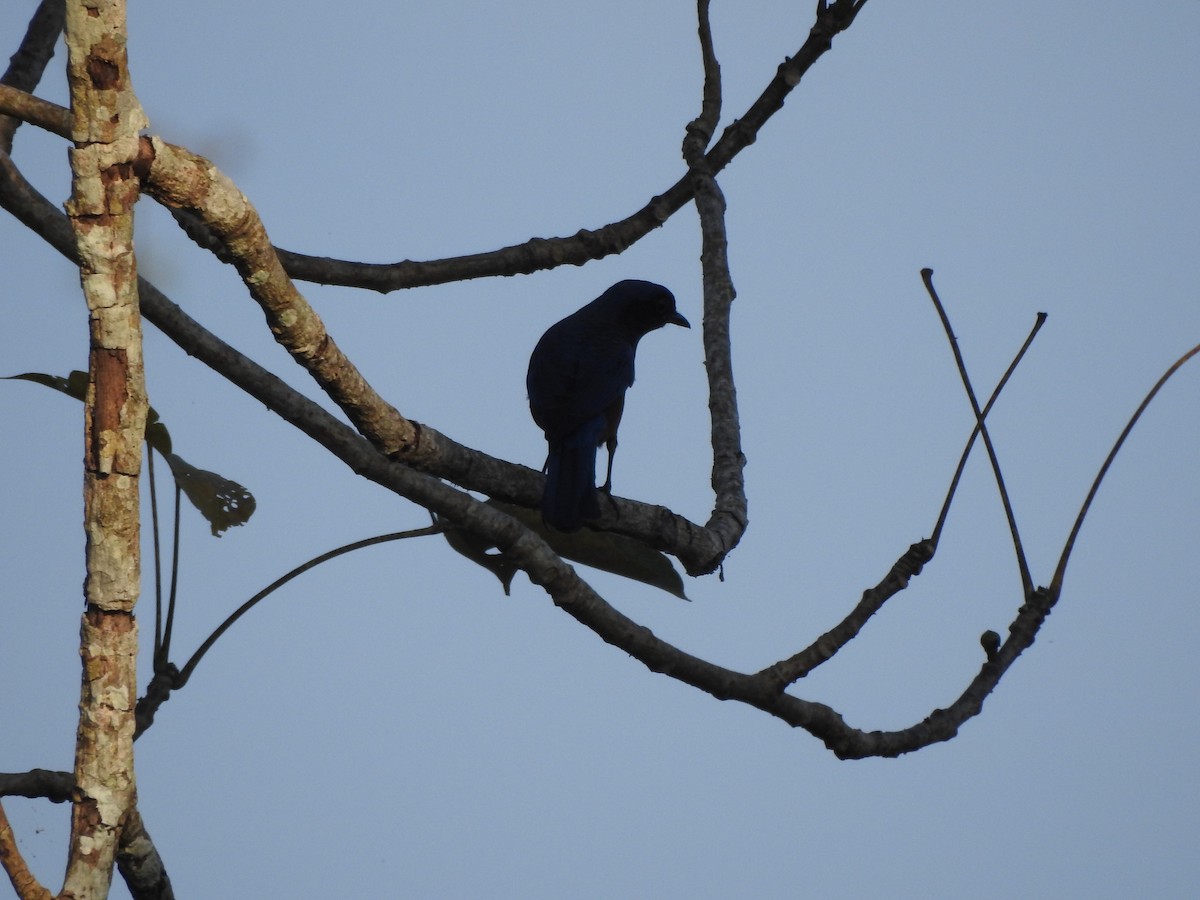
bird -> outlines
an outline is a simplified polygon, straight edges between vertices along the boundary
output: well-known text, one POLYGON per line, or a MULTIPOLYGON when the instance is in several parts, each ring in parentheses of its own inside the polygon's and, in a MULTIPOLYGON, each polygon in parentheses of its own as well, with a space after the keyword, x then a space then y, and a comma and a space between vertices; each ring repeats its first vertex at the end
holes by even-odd
POLYGON ((626 390, 633 384, 636 346, 643 336, 668 324, 691 328, 689 321, 677 311, 674 295, 660 284, 632 279, 618 282, 582 308, 551 326, 542 336, 531 353, 526 384, 532 418, 545 434, 549 449, 543 469, 546 479, 541 506, 543 522, 561 532, 580 530, 584 520, 600 516, 595 480, 597 448, 604 443, 608 451, 606 480, 600 491, 611 493, 613 461, 626 390))

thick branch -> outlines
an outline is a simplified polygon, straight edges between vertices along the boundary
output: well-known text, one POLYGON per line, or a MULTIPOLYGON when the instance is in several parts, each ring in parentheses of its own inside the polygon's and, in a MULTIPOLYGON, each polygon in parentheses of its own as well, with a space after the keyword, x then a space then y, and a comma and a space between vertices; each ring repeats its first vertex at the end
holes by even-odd
POLYGON ((75 781, 72 773, 40 769, 34 769, 26 772, 16 773, 0 773, 0 797, 9 796, 20 796, 28 798, 43 798, 55 803, 70 802, 74 791, 75 781))
POLYGON ((698 0, 699 34, 705 75, 701 115, 688 125, 681 150, 690 170, 696 205, 701 225, 704 308, 703 332, 713 452, 712 484, 715 496, 714 510, 706 527, 728 551, 738 544, 748 524, 748 509, 743 474, 746 459, 742 451, 740 424, 732 365, 730 318, 735 291, 729 269, 724 197, 703 153, 719 120, 722 98, 720 68, 714 51, 708 12, 708 0, 698 0))
POLYGON ((118 867, 133 900, 174 900, 172 885, 164 864, 142 820, 139 810, 135 807, 130 812, 123 825, 119 850, 116 860, 118 867))
POLYGON ((223 244, 251 294, 262 309, 275 338, 341 408, 359 430, 386 454, 420 462, 419 429, 379 396, 327 332, 322 321, 285 272, 256 211, 244 195, 210 161, 153 137, 143 140, 141 165, 146 173, 146 190, 156 199, 169 207, 184 207, 194 212, 223 244))

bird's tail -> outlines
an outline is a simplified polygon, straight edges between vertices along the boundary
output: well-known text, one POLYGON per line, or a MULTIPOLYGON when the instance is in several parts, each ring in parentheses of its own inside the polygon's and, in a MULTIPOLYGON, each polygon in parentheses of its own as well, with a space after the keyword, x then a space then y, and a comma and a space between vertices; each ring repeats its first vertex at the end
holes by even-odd
POLYGON ((604 415, 599 415, 561 439, 550 442, 546 471, 546 484, 542 501, 542 513, 545 523, 562 532, 576 532, 582 525, 585 518, 597 518, 600 514, 595 485, 595 467, 597 451, 605 425, 604 415))

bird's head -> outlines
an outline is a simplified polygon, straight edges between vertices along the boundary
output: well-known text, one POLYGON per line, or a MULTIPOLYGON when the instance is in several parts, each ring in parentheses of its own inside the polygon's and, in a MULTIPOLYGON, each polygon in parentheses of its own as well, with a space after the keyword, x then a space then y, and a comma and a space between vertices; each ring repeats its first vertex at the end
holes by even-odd
POLYGON ((620 314, 635 341, 649 332, 669 324, 690 328, 690 322, 676 310, 674 295, 666 288, 653 282, 632 279, 619 282, 607 290, 601 299, 620 309, 620 314))

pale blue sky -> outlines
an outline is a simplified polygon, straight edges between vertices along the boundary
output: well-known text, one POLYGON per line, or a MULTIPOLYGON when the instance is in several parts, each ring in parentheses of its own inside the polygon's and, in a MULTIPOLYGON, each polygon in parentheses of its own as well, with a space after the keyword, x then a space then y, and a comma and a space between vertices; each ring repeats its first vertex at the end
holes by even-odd
MULTIPOLYGON (((1200 876, 1196 634, 1200 631, 1200 368, 1193 362, 1161 394, 1117 461, 1082 532, 1061 600, 1036 642, 956 740, 896 760, 839 762, 810 736, 652 673, 576 625, 521 575, 511 596, 435 538, 367 550, 319 568, 270 598, 221 641, 137 745, 141 810, 182 896, 613 897, 1190 897, 1200 876)), ((718 578, 688 579, 689 604, 602 573, 588 579, 616 606, 685 650, 736 668, 761 668, 831 627, 911 543, 929 534, 972 418, 918 270, 931 266, 980 393, 987 394, 1041 310, 1050 318, 991 420, 1036 581, 1048 581, 1087 487, 1125 420, 1164 368, 1200 339, 1199 4, 980 4, 873 0, 721 180, 729 201, 735 349, 752 526, 718 578)), ((156 134, 211 156, 254 202, 279 246, 375 262, 450 256, 598 226, 628 214, 679 177, 682 128, 699 110, 700 66, 690 2, 585 4, 253 4, 216 1, 202 5, 138 4, 131 12, 131 74, 156 134)), ((693 323, 701 319, 696 216, 687 208, 624 255, 584 267, 386 295, 301 285, 341 345, 401 411, 477 448, 536 467, 545 452, 522 389, 527 355, 544 328, 622 277, 650 278, 670 286, 693 323)), ((348 540, 428 523, 423 512, 367 483, 148 329, 148 388, 185 458, 243 482, 259 500, 255 518, 219 541, 187 510, 175 657, 185 657, 231 609, 293 565, 348 540)), ((81 604, 80 405, 28 384, 0 385, 5 517, 0 770, 70 768, 78 678, 75 638, 81 604)), ((867 729, 904 727, 952 701, 980 665, 979 633, 1007 630, 1021 589, 994 485, 980 455, 970 464, 936 561, 837 658, 796 688, 867 729)), ((700 336, 672 331, 643 341, 617 459, 615 490, 705 520, 712 502, 700 336)), ((6 274, 2 373, 83 368, 86 319, 73 270, 18 224, 0 219, 0 263, 6 274)), ((163 212, 146 200, 137 209, 141 269, 191 315, 311 395, 316 392, 270 337, 233 271, 192 247, 163 212)), ((725 78, 725 121, 740 114, 809 31, 812 3, 713 4, 715 39, 725 78)), ((13 798, 4 802, 35 870, 53 890, 60 885, 67 811, 13 798)), ((70 191, 63 140, 21 128, 13 158, 55 203, 70 191)), ((4 55, 13 52, 33 1, 0 8, 4 55)), ((39 93, 64 101, 61 56, 39 93)))

